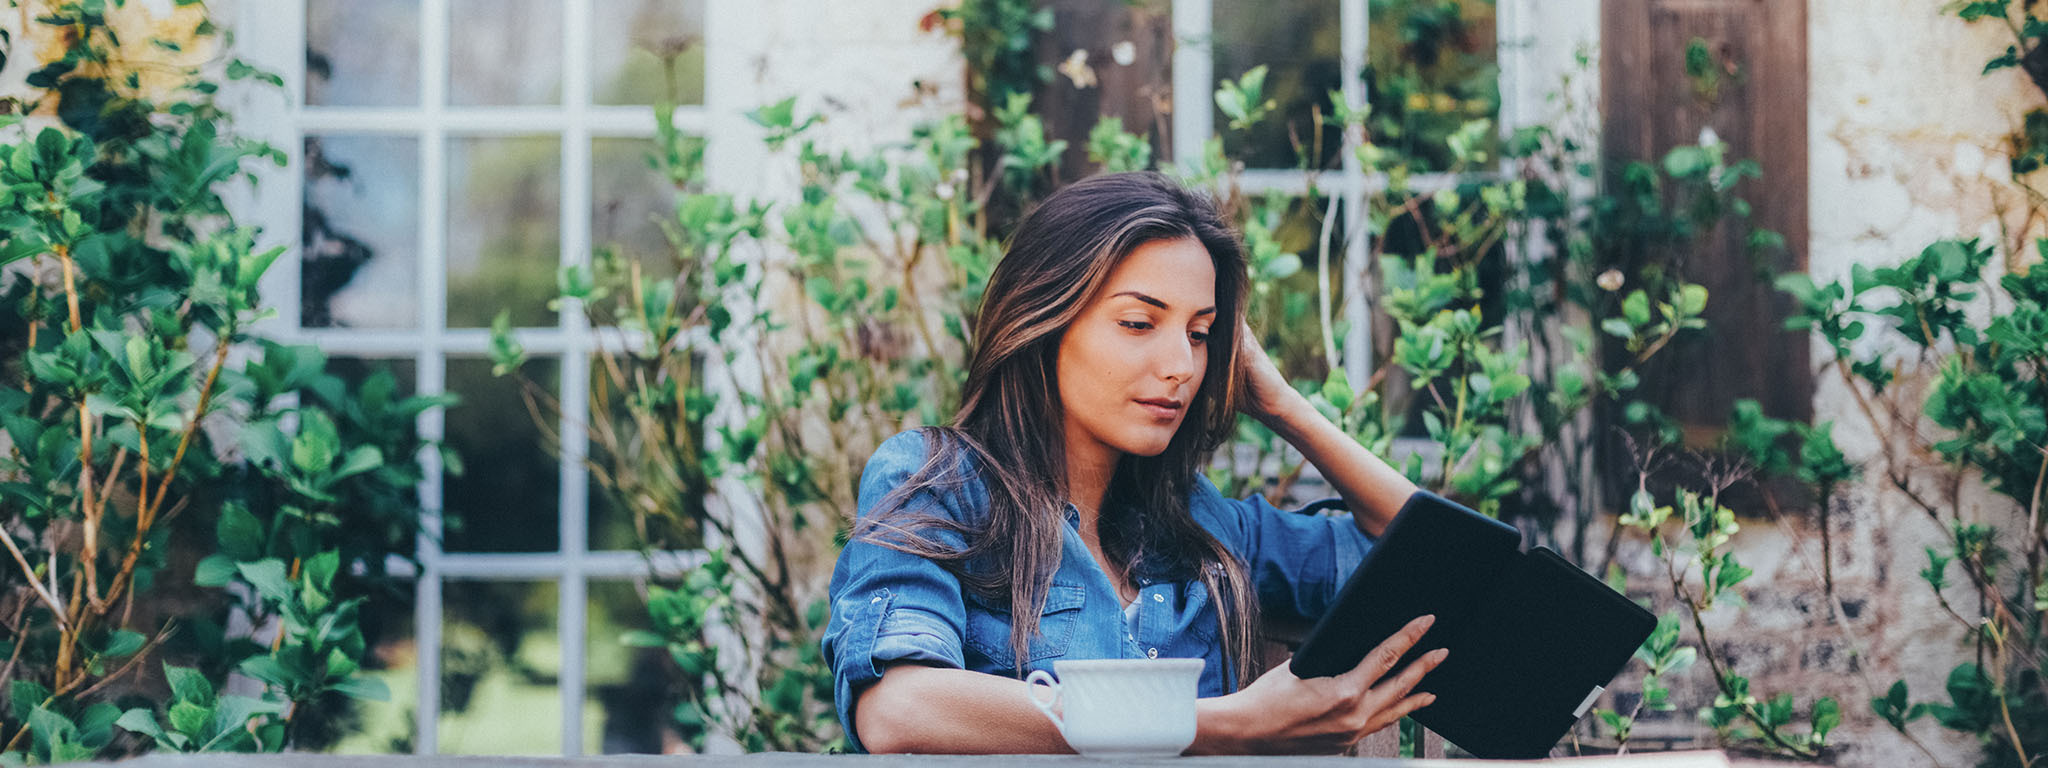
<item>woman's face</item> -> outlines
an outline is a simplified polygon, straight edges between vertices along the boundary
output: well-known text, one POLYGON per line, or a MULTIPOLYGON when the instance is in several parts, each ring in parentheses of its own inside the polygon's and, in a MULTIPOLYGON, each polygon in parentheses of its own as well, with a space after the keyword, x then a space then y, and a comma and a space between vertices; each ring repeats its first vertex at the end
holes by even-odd
POLYGON ((1181 424, 1206 372, 1208 334, 1216 320, 1215 269, 1208 251, 1194 238, 1150 241, 1136 248, 1119 263, 1060 340, 1057 362, 1057 384, 1064 410, 1068 451, 1105 449, 1104 459, 1119 453, 1153 456, 1164 451, 1181 424))

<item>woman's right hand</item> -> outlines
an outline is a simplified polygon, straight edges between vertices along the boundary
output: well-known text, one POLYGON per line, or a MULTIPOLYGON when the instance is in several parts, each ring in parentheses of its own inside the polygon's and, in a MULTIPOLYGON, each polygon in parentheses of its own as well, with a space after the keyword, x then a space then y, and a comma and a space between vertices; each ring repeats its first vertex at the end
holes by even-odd
POLYGON ((1430 652, 1396 673, 1392 666, 1415 645, 1433 624, 1434 616, 1423 616, 1413 621, 1367 654, 1357 667, 1339 676, 1302 679, 1291 672, 1291 661, 1269 671, 1237 693, 1209 700, 1208 711, 1199 721, 1198 751, 1261 754, 1336 754, 1435 700, 1434 694, 1411 694, 1412 689, 1448 655, 1448 648, 1430 652))

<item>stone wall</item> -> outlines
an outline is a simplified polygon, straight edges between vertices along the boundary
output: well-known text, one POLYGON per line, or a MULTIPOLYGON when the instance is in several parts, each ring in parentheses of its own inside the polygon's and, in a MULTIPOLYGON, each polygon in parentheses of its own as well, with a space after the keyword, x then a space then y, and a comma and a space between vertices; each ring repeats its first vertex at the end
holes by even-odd
MULTIPOLYGON (((2043 96, 2014 69, 1981 77, 1984 63, 2011 43, 2008 32, 1993 22, 1966 24, 1934 3, 1911 0, 1811 0, 1809 26, 1810 271, 1817 280, 1845 278, 1852 266, 1896 264, 1939 238, 2001 236, 2001 211, 2016 208, 2021 194, 2007 181, 2005 137, 2043 96)), ((1873 471, 1882 460, 1877 435, 1838 375, 1830 370, 1817 378, 1816 422, 1834 422, 1834 436, 1851 460, 1871 468, 1834 515, 1834 579, 1848 621, 1832 622, 1817 572, 1820 543, 1812 522, 1796 522, 1797 533, 1752 519, 1737 540, 1743 562, 1755 568, 1747 609, 1721 611, 1709 628, 1732 640, 1738 670, 1755 675, 1759 691, 1793 691, 1803 704, 1818 695, 1835 695, 1847 720, 1835 739, 1842 747, 1838 764, 1855 766, 1974 765, 1981 754, 1978 744, 1924 719, 1910 730, 1933 754, 1925 753, 1872 716, 1868 701, 1898 679, 1906 680, 1916 700, 1942 698, 1947 673, 1965 658, 1962 626, 1943 611, 1918 573, 1927 564, 1923 546, 1946 548, 1944 530, 1873 471)), ((2006 500, 1966 483, 1960 493, 1965 511, 1997 525, 2013 512, 2006 500)), ((2028 243, 2035 235, 2014 211, 2005 220, 2028 243)), ((1888 341, 1875 333, 1863 341, 1872 350, 1884 349, 1888 341)), ((1971 591, 1960 586, 1949 591, 1954 600, 1971 591)), ((1832 354, 1816 345, 1816 362, 1832 354)))

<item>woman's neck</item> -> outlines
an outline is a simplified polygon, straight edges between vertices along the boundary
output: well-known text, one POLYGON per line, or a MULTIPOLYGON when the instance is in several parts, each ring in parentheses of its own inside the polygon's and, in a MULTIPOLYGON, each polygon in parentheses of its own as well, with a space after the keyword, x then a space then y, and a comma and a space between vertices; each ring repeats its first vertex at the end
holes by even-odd
POLYGON ((1092 539, 1098 517, 1121 453, 1090 438, 1069 434, 1066 442, 1067 486, 1069 498, 1081 512, 1082 533, 1092 539))

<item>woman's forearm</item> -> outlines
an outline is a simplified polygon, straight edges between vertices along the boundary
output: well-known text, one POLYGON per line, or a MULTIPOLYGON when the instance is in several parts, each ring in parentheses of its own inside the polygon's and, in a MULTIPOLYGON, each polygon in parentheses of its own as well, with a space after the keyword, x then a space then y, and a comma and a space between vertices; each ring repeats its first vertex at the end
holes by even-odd
MULTIPOLYGON (((872 753, 1019 754, 1073 753, 1053 723, 1027 699, 1026 683, 1010 678, 970 671, 905 664, 889 668, 881 679, 861 693, 855 711, 856 727, 863 745, 872 753)), ((1245 747, 1242 720, 1230 696, 1197 700, 1197 739, 1188 754, 1243 754, 1245 747)))
POLYGON ((1353 514, 1358 527, 1368 535, 1379 536, 1418 487, 1408 478, 1379 457, 1373 454, 1314 409, 1306 398, 1294 393, 1273 415, 1261 420, 1273 431, 1301 452, 1337 491, 1353 514))
POLYGON ((881 679, 860 693, 854 713, 857 731, 863 746, 874 753, 1021 754, 1073 752, 1050 720, 1027 699, 1027 685, 1020 680, 965 670, 902 664, 888 668, 881 679))

